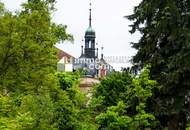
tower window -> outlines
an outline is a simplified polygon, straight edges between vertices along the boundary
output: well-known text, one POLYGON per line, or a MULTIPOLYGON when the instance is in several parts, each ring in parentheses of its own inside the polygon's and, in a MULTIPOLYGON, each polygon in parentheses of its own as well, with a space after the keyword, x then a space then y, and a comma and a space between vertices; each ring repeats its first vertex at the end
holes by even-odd
POLYGON ((92 43, 93 42, 89 41, 89 48, 92 48, 92 43))

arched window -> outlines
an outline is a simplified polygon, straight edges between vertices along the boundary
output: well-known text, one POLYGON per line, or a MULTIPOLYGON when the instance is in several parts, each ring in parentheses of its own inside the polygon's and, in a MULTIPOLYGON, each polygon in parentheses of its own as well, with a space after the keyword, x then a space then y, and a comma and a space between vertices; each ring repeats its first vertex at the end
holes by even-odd
POLYGON ((89 48, 92 48, 92 42, 90 40, 88 46, 89 44, 89 48))

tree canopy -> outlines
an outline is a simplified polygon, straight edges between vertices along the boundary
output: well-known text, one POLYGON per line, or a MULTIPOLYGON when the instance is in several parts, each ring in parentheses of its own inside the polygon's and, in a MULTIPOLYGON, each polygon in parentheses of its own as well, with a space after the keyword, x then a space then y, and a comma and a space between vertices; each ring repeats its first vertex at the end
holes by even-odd
POLYGON ((176 130, 180 128, 185 129, 188 115, 189 117, 189 101, 186 100, 189 98, 190 83, 189 80, 190 65, 189 58, 190 43, 189 30, 190 26, 189 21, 190 17, 189 13, 190 9, 190 2, 187 0, 143 0, 136 8, 135 6, 134 14, 128 16, 128 19, 133 21, 131 33, 134 33, 138 31, 142 34, 140 41, 136 43, 132 43, 133 47, 137 49, 137 54, 133 58, 134 67, 138 70, 142 68, 148 64, 151 65, 150 72, 151 79, 155 79, 159 83, 159 87, 154 91, 155 95, 152 99, 152 104, 151 104, 153 111, 157 115, 161 122, 162 127, 167 126, 172 130, 176 130))
POLYGON ((100 84, 95 85, 93 90, 88 93, 89 97, 79 90, 80 76, 80 72, 56 72, 57 56, 57 51, 54 45, 59 42, 67 40, 73 40, 72 36, 66 32, 67 25, 59 25, 53 22, 51 16, 55 9, 56 0, 29 0, 22 4, 22 9, 14 13, 4 8, 4 4, 0 1, 0 129, 3 130, 95 130, 141 130, 148 129, 161 130, 165 129, 172 130, 186 130, 189 124, 190 86, 189 76, 190 78, 190 22, 190 1, 186 0, 144 0, 134 9, 134 13, 126 18, 134 22, 131 26, 131 33, 140 32, 142 36, 140 40, 132 45, 137 50, 137 54, 132 58, 133 67, 129 69, 124 69, 120 72, 114 72, 101 79, 100 84))
POLYGON ((14 14, 5 9, 2 3, 0 3, 0 81, 0 130, 50 130, 73 129, 77 128, 88 127, 88 123, 83 123, 87 119, 83 119, 86 114, 82 115, 82 111, 85 107, 84 102, 86 101, 84 97, 77 88, 78 84, 78 74, 62 74, 56 73, 57 56, 57 52, 53 45, 62 40, 72 40, 72 36, 66 33, 66 26, 53 23, 51 19, 51 14, 54 10, 54 5, 55 1, 47 0, 30 0, 22 5, 22 10, 14 14), (72 77, 75 75, 75 78, 72 77))

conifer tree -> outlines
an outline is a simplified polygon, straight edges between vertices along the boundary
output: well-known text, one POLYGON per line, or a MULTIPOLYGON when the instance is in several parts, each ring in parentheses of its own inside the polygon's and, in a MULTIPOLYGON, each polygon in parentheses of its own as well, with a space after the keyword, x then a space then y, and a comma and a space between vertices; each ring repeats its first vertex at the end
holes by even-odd
POLYGON ((189 81, 190 73, 190 22, 189 24, 190 16, 190 0, 143 0, 136 8, 135 6, 134 14, 128 16, 128 19, 133 21, 131 33, 134 33, 138 31, 142 34, 140 41, 136 43, 132 43, 133 47, 139 52, 133 57, 133 62, 136 70, 143 68, 144 65, 150 64, 151 66, 150 72, 151 78, 157 80, 160 86, 155 92, 152 98, 152 102, 150 106, 150 110, 154 112, 160 120, 163 127, 168 126, 169 130, 177 130, 179 129, 184 130, 188 121, 187 118, 189 115, 188 111, 189 107, 190 79, 189 81))

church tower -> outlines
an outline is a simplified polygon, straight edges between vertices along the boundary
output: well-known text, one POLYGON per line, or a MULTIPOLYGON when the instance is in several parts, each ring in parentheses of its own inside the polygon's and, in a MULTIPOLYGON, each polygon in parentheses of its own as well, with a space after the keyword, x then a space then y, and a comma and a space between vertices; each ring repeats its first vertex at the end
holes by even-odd
POLYGON ((85 34, 85 45, 84 52, 85 58, 94 58, 95 60, 96 56, 95 51, 96 50, 95 45, 95 39, 96 37, 95 32, 92 27, 92 20, 91 15, 92 17, 91 10, 91 4, 90 2, 90 7, 89 11, 90 9, 89 20, 89 26, 86 31, 85 34))

